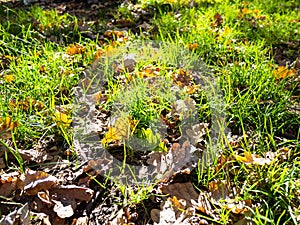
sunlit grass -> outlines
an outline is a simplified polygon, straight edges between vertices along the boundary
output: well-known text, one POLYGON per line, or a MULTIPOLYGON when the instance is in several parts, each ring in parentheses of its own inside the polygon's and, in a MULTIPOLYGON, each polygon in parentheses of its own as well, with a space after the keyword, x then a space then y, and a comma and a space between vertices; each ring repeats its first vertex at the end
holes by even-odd
MULTIPOLYGON (((221 149, 228 160, 220 166, 220 162, 214 160, 206 170, 199 164, 194 184, 198 187, 208 187, 210 182, 216 180, 225 180, 241 190, 240 198, 252 201, 253 207, 249 208, 249 215, 256 224, 297 224, 300 213, 299 202, 300 188, 299 153, 300 117, 299 112, 290 109, 299 106, 299 68, 294 68, 295 64, 285 65, 287 69, 294 69, 298 72, 283 79, 276 77, 277 63, 273 58, 273 46, 288 42, 299 42, 299 3, 297 8, 297 1, 253 1, 249 2, 239 1, 196 1, 189 1, 140 1, 144 10, 153 9, 154 17, 148 22, 157 28, 143 36, 144 38, 176 43, 186 49, 190 48, 209 68, 218 82, 224 98, 228 131, 241 138, 238 145, 230 145, 224 133, 225 142, 221 149), (261 166, 253 165, 249 166, 237 161, 236 156, 246 151, 261 155, 267 152, 280 153, 272 165, 261 166)), ((120 44, 107 39, 105 44, 82 36, 78 28, 79 19, 68 14, 59 15, 55 10, 45 10, 37 6, 24 10, 0 8, 0 54, 1 58, 0 77, 0 118, 10 117, 20 124, 14 128, 14 147, 29 149, 42 139, 52 136, 72 148, 72 131, 68 117, 64 126, 56 118, 58 112, 65 116, 70 116, 70 112, 59 112, 58 107, 68 108, 74 101, 73 89, 77 84, 86 69, 90 67, 97 50, 120 44), (77 44, 84 50, 68 55, 68 49, 77 44)), ((169 93, 152 91, 150 97, 145 83, 141 80, 135 83, 132 90, 136 92, 136 99, 132 98, 129 113, 133 120, 139 121, 137 129, 146 128, 165 109, 170 110, 172 100, 169 93), (158 98, 162 104, 150 104, 154 97, 158 98)), ((111 79, 108 95, 109 99, 102 108, 109 110, 114 103, 120 101, 124 102, 132 96, 130 91, 124 94, 120 84, 111 79)), ((126 205, 139 203, 149 197, 150 190, 142 188, 134 194, 120 186, 120 190, 124 192, 126 205)), ((230 210, 225 207, 219 210, 221 224, 231 224, 230 210)), ((125 17, 136 22, 129 9, 123 5, 118 10, 115 19, 125 17)), ((209 117, 205 100, 199 102, 199 118, 204 120, 209 117)), ((22 172, 24 165, 17 153, 15 156, 22 172)), ((140 38, 129 32, 131 38, 136 39, 140 38)), ((296 50, 290 49, 292 55, 298 54, 296 50)), ((101 29, 106 25, 100 24, 101 29)))

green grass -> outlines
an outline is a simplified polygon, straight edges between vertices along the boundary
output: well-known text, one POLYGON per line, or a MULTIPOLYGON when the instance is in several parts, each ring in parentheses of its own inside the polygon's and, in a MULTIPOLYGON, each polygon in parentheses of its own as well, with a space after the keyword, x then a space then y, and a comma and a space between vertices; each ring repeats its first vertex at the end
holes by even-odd
MULTIPOLYGON (((213 160, 209 168, 203 169, 200 164, 192 179, 196 188, 208 187, 211 181, 226 180, 231 187, 239 190, 238 201, 251 200, 252 204, 247 215, 252 218, 255 224, 298 224, 300 213, 300 192, 299 137, 300 133, 299 92, 299 68, 293 64, 285 65, 289 69, 296 69, 296 73, 283 79, 276 78, 275 73, 279 64, 274 58, 274 46, 283 46, 287 43, 300 43, 299 23, 299 4, 296 0, 286 1, 208 1, 195 0, 192 7, 189 1, 141 1, 140 7, 154 14, 147 23, 156 28, 137 35, 129 31, 129 41, 136 40, 171 42, 187 50, 191 44, 196 44, 192 52, 204 62, 212 72, 222 92, 226 117, 226 125, 233 135, 232 139, 224 134, 224 142, 218 155, 223 155, 227 160, 220 164, 220 157, 213 160), (250 165, 237 160, 236 155, 243 156, 245 151, 262 156, 267 152, 273 152, 277 155, 271 165, 250 165), (237 145, 229 144, 234 141, 237 145), (292 110, 295 106, 298 110, 292 110)), ((58 106, 68 108, 74 101, 73 87, 76 87, 85 70, 90 67, 97 50, 117 45, 114 38, 106 37, 100 42, 86 38, 78 27, 82 25, 80 18, 67 14, 60 14, 54 10, 47 10, 34 6, 21 10, 0 6, 0 118, 10 117, 19 124, 13 130, 13 148, 26 149, 32 148, 43 139, 51 139, 65 146, 64 150, 72 147, 72 126, 57 122, 57 113, 66 114, 71 117, 72 112, 60 112, 58 106), (85 49, 79 54, 67 55, 69 45, 77 43, 85 49), (8 75, 14 76, 12 82, 7 79, 8 75)), ((131 121, 137 121, 131 133, 145 139, 145 130, 163 114, 171 113, 172 92, 148 88, 143 79, 137 79, 131 82, 130 90, 124 90, 124 84, 114 77, 110 77, 107 82, 105 95, 107 99, 104 104, 98 104, 104 110, 111 110, 116 101, 126 104, 125 117, 130 116, 131 121), (132 90, 137 94, 132 97, 132 90)), ((123 206, 138 204, 152 195, 150 188, 142 187, 137 191, 119 187, 125 198, 123 206)), ((212 122, 207 97, 200 90, 197 96, 189 95, 196 100, 199 119, 204 122, 212 122)), ((232 224, 238 217, 225 206, 215 206, 220 220, 215 220, 215 224, 232 224)), ((156 66, 152 59, 147 58, 136 67, 136 73, 148 65, 161 68, 161 76, 169 81, 163 84, 168 86, 171 78, 168 74, 166 61, 156 66)), ((114 19, 135 23, 139 22, 130 8, 123 4, 118 9, 114 19)), ((12 148, 4 144, 13 154, 16 160, 12 162, 6 162, 9 167, 22 170, 33 165, 24 162, 12 148)), ((99 36, 103 35, 107 21, 99 17, 99 25, 89 24, 90 28, 99 36)), ((299 49, 289 48, 290 61, 300 60, 299 49)), ((166 53, 166 59, 172 58, 173 51, 166 53)), ((104 138, 109 127, 99 135, 104 138)), ((123 75, 129 79, 129 73, 125 71, 123 75)), ((154 141, 157 146, 163 140, 154 141)), ((0 142, 5 144, 5 138, 0 142)))

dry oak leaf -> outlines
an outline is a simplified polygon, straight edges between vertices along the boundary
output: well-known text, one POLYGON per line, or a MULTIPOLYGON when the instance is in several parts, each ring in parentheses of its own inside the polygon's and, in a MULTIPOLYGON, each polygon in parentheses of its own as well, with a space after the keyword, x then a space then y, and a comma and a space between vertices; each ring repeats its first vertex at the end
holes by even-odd
POLYGON ((167 153, 157 152, 151 152, 148 156, 147 162, 149 165, 153 165, 156 169, 157 176, 155 177, 158 179, 164 179, 166 180, 173 175, 184 172, 185 173, 189 173, 191 167, 196 167, 197 163, 196 157, 194 157, 194 153, 197 149, 192 145, 190 145, 189 141, 185 141, 181 146, 177 143, 173 143, 172 147, 167 153))
POLYGON ((47 153, 45 150, 35 149, 31 149, 25 150, 19 149, 18 152, 22 158, 24 160, 22 161, 27 161, 27 162, 31 161, 32 162, 41 163, 45 161, 54 158, 48 154, 47 153))
POLYGON ((75 218, 72 223, 71 225, 87 225, 89 220, 87 216, 85 216, 83 217, 75 218))
POLYGON ((57 180, 57 178, 42 171, 35 171, 28 169, 27 169, 24 174, 21 175, 19 179, 19 187, 23 190, 24 190, 27 195, 36 195, 39 191, 43 190, 47 190, 51 188, 52 186, 56 184, 57 180))
POLYGON ((192 205, 191 200, 197 200, 199 195, 195 190, 191 182, 186 182, 188 183, 179 183, 169 184, 161 187, 161 192, 164 194, 170 195, 172 197, 177 196, 175 197, 179 200, 182 199, 186 201, 186 207, 191 207, 192 205))

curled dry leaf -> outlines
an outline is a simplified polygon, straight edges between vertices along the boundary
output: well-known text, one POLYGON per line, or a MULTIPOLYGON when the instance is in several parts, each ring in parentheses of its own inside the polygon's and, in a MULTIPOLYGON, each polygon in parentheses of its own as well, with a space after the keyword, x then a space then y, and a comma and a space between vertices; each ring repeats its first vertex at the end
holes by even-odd
POLYGON ((72 225, 87 225, 89 220, 88 221, 88 217, 86 216, 82 217, 80 217, 73 220, 72 225))
POLYGON ((31 219, 32 224, 38 224, 47 225, 51 225, 49 217, 50 216, 44 213, 41 213, 31 212, 31 214, 33 218, 32 221, 31 219))
POLYGON ((82 54, 85 50, 82 46, 77 43, 75 44, 70 44, 68 48, 66 49, 66 53, 71 56, 77 54, 82 54))
POLYGON ((273 71, 273 74, 277 80, 286 78, 287 77, 292 76, 296 74, 297 74, 297 70, 295 69, 291 69, 287 68, 284 66, 280 66, 276 69, 278 70, 273 71))
POLYGON ((28 169, 20 177, 20 185, 21 189, 23 189, 27 195, 34 195, 38 193, 39 191, 43 190, 47 190, 51 188, 52 186, 56 184, 57 180, 57 178, 42 171, 35 171, 28 169))
POLYGON ((63 199, 65 200, 61 201, 52 200, 55 204, 53 208, 53 210, 57 215, 60 218, 65 219, 63 218, 68 218, 72 216, 73 216, 74 212, 76 208, 76 201, 73 199, 63 199))
POLYGON ((51 187, 48 191, 42 191, 38 192, 37 197, 35 200, 35 210, 39 212, 44 212, 42 213, 50 214, 55 217, 56 221, 60 221, 62 219, 68 218, 74 215, 74 213, 77 207, 77 201, 90 201, 94 193, 91 189, 74 185, 69 185, 65 186, 55 186, 51 187))
POLYGON ((125 56, 124 59, 124 65, 125 69, 127 69, 131 72, 133 71, 136 65, 136 63, 137 63, 135 54, 129 54, 125 56))

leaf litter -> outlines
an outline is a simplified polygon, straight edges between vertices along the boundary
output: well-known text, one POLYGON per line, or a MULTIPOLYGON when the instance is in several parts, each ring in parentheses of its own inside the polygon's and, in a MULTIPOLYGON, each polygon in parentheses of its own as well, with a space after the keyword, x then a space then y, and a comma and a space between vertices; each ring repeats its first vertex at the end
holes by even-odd
MULTIPOLYGON (((22 206, 16 204, 10 212, 0 220, 0 224, 30 224, 29 217, 33 216, 36 223, 49 224, 98 224, 102 216, 107 220, 101 224, 135 224, 136 212, 125 207, 120 209, 111 199, 118 198, 121 193, 112 185, 107 185, 109 194, 104 194, 102 189, 95 185, 95 180, 101 180, 100 172, 94 169, 96 164, 100 167, 107 166, 107 162, 100 159, 85 161, 83 167, 68 170, 63 166, 56 165, 57 169, 63 168, 63 172, 57 173, 54 168, 48 169, 48 173, 43 171, 26 170, 24 174, 18 172, 6 173, 1 173, 0 195, 21 202, 22 206), (63 179, 62 173, 66 173, 67 181, 63 179), (102 200, 101 204, 97 203, 98 200, 102 200), (95 216, 90 215, 91 211, 95 216), (55 175, 50 175, 50 171, 55 175)), ((179 170, 167 162, 185 160, 190 153, 195 150, 195 146, 191 146, 187 140, 182 146, 174 142, 176 135, 174 136, 171 146, 167 152, 160 153, 154 152, 150 154, 147 163, 155 165, 161 171, 170 171, 174 177, 165 180, 152 190, 155 194, 160 193, 165 196, 155 199, 152 203, 156 208, 148 211, 143 209, 142 212, 150 213, 150 217, 155 224, 208 224, 212 221, 219 219, 218 210, 224 207, 233 214, 242 215, 234 224, 250 224, 246 216, 252 201, 238 199, 240 192, 236 187, 230 187, 230 182, 222 180, 211 181, 206 188, 197 188, 190 182, 172 183, 172 178, 192 173, 192 171, 179 170), (204 215, 205 220, 200 215, 204 215)), ((218 169, 228 169, 236 163, 241 163, 247 166, 264 166, 269 165, 276 160, 287 157, 287 149, 274 154, 261 156, 246 151, 242 153, 237 151, 234 158, 221 155, 219 159, 218 169)), ((39 149, 20 150, 18 151, 25 162, 32 162, 39 163, 52 161, 53 157, 46 151, 39 149)), ((208 124, 202 123, 196 125, 186 132, 192 142, 202 142, 208 124)), ((0 131, 1 138, 10 139, 13 128, 18 126, 18 122, 12 122, 12 118, 6 118, 1 122, 0 131)), ((173 74, 174 83, 182 87, 189 86, 191 79, 188 72, 178 68, 178 72, 173 74)), ((119 39, 126 41, 126 35, 123 31, 108 29, 102 36, 109 39, 119 39)), ((67 126, 72 122, 66 113, 58 111, 55 115, 56 125, 67 126)), ((146 66, 137 74, 141 77, 156 77, 159 69, 152 66, 146 66)), ((273 74, 279 79, 294 75, 295 70, 279 67, 273 74)), ((77 44, 71 44, 65 51, 70 56, 84 53, 84 48, 77 44)), ((210 27, 218 29, 223 25, 223 18, 220 14, 216 14, 210 27)), ((128 57, 124 62, 125 69, 132 71, 135 63, 135 57, 128 57)), ((184 112, 185 104, 194 104, 189 102, 176 102, 174 107, 176 111, 184 112)), ((128 131, 123 135, 108 135, 107 143, 121 139, 127 135, 128 131)), ((122 20, 110 21, 122 26, 130 24, 130 21, 122 20)), ((176 123, 166 116, 168 126, 174 131, 176 123)), ((199 47, 197 43, 192 43, 188 46, 190 50, 195 50, 199 47)), ((105 51, 101 49, 95 56, 95 59, 101 58, 105 51)), ((84 23, 78 28, 84 31, 88 31, 88 27, 84 23)), ((57 5, 64 12, 69 6, 63 5, 57 5)), ((96 97, 97 101, 107 101, 107 98, 101 99, 101 95, 96 97)), ((13 77, 6 77, 7 82, 13 82, 13 77)), ((247 9, 242 9, 242 14, 248 14, 247 9)), ((114 132, 113 127, 109 127, 108 132, 114 132)), ((150 219, 144 216, 140 213, 139 218, 150 219)), ((58 151, 58 147, 54 145, 53 150, 58 151)), ((91 38, 95 38, 94 34, 88 34, 91 38)), ((7 167, 3 159, 3 168, 7 167)), ((2 153, 4 148, 0 145, 2 153)), ((109 46, 106 51, 111 51, 109 46)))

